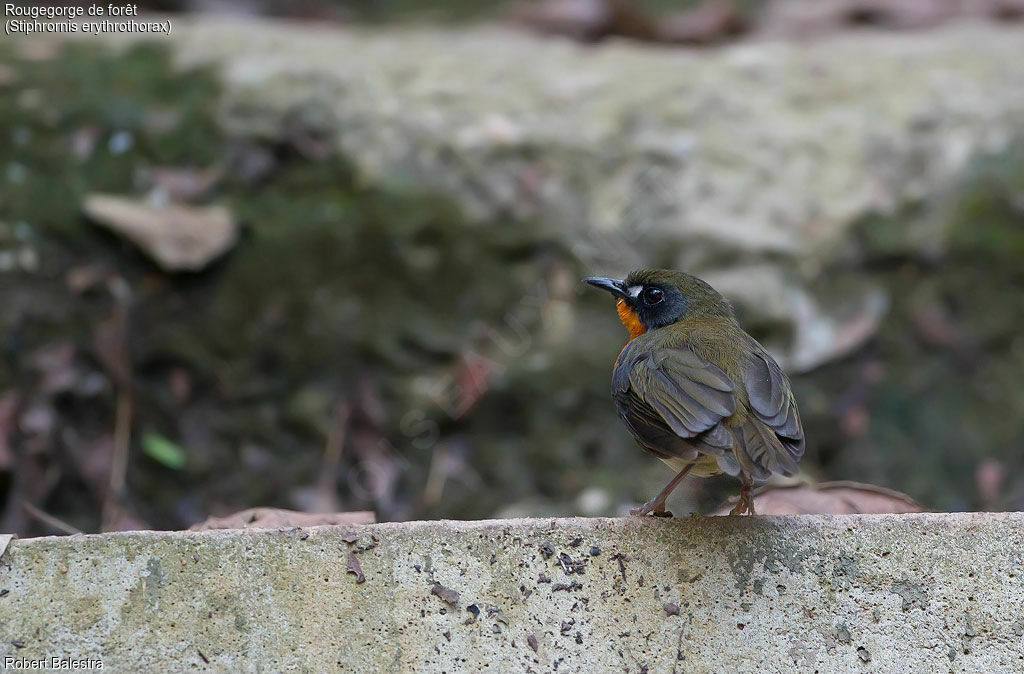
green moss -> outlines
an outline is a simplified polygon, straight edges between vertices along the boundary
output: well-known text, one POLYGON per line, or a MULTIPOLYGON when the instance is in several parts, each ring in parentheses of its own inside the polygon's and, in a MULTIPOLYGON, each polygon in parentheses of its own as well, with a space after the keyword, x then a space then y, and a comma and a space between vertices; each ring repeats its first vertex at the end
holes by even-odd
MULTIPOLYGON (((86 45, 67 46, 54 59, 17 61, 18 79, 0 99, 0 124, 15 140, 0 143, 0 164, 8 175, 0 195, 0 218, 9 222, 25 222, 75 237, 78 226, 78 210, 83 194, 92 191, 119 191, 132 184, 135 171, 144 164, 206 165, 216 160, 220 144, 210 110, 217 90, 210 71, 171 72, 165 50, 152 44, 135 47, 121 57, 98 55, 96 49, 86 45), (76 147, 81 150, 90 145, 94 147, 75 156, 76 147)), ((6 58, 12 58, 10 45, 5 45, 6 58)))
POLYGON ((1024 205, 1021 201, 1024 194, 1024 143, 1019 143, 1005 152, 978 162, 967 174, 948 200, 942 204, 943 212, 942 217, 949 229, 949 247, 960 256, 968 256, 978 260, 996 260, 1002 265, 1013 266, 1024 257, 1024 205))

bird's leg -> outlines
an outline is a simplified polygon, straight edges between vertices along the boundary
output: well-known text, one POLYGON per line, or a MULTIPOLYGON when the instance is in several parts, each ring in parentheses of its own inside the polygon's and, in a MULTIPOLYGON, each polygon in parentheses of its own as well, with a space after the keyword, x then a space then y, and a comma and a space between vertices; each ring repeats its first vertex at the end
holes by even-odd
POLYGON ((697 461, 692 461, 683 468, 666 486, 659 494, 639 508, 630 509, 630 514, 636 516, 645 516, 652 513, 656 516, 671 517, 671 514, 665 510, 665 503, 668 497, 693 467, 697 461))
POLYGON ((747 514, 752 515, 756 514, 751 496, 751 483, 744 482, 741 489, 741 494, 737 505, 730 511, 730 515, 740 515, 747 514))

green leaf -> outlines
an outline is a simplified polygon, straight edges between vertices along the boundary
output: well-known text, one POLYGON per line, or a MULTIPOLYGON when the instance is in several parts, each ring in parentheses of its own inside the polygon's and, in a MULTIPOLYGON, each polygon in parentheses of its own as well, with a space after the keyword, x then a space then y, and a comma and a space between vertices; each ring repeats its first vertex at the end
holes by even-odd
POLYGON ((187 455, 184 449, 175 443, 161 435, 151 432, 144 434, 142 441, 143 452, 151 458, 166 467, 175 470, 181 470, 187 464, 187 455))

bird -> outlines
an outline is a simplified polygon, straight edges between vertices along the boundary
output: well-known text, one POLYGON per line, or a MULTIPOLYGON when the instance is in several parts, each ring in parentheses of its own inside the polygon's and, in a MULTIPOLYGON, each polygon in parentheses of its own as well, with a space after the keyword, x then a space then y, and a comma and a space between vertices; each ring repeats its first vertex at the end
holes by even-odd
POLYGON ((664 502, 688 473, 703 477, 726 473, 741 480, 741 496, 731 515, 756 514, 750 492, 754 483, 767 480, 773 474, 794 475, 804 451, 805 439, 800 416, 789 378, 765 348, 741 328, 730 303, 705 281, 686 273, 661 268, 632 271, 625 279, 590 277, 583 281, 615 296, 618 316, 629 332, 629 339, 615 361, 611 383, 612 397, 619 417, 640 447, 678 472, 665 488, 641 507, 629 511, 634 515, 670 516, 664 502))

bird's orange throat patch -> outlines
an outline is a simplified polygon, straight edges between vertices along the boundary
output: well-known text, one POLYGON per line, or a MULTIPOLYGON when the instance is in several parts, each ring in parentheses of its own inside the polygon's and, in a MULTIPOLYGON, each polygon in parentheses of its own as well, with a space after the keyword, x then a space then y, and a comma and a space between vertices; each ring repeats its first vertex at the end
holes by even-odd
POLYGON ((630 340, 634 339, 647 331, 647 327, 642 322, 636 312, 627 304, 625 300, 621 298, 617 300, 617 312, 621 321, 626 327, 630 334, 630 340))

